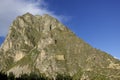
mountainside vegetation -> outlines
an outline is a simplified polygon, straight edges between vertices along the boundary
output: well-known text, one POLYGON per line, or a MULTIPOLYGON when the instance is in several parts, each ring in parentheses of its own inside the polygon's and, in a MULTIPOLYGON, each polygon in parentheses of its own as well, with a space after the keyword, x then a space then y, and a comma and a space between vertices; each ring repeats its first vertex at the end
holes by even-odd
MULTIPOLYGON (((33 72, 28 75, 29 74, 23 74, 18 77, 14 77, 16 76, 11 72, 12 73, 8 73, 10 74, 8 75, 4 73, 0 73, 0 80, 78 80, 79 77, 80 79, 80 75, 78 76, 77 74, 78 78, 75 77, 75 78, 68 75, 64 75, 58 74, 55 78, 51 78, 47 77, 43 74, 37 75, 37 74, 33 72)), ((102 75, 94 74, 94 76, 89 80, 111 80, 102 75)), ((83 80, 84 80, 84 79, 83 78, 83 80)))

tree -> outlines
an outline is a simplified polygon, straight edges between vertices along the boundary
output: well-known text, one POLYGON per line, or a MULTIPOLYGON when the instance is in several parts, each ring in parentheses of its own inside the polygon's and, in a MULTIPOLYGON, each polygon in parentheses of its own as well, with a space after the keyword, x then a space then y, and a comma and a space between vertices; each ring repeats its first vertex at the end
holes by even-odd
POLYGON ((15 80, 15 76, 14 76, 13 72, 10 72, 8 78, 8 80, 15 80))
POLYGON ((72 77, 68 75, 57 74, 59 75, 56 76, 56 80, 72 80, 72 77))
POLYGON ((1 73, 0 71, 0 80, 7 80, 7 75, 5 73, 1 73))

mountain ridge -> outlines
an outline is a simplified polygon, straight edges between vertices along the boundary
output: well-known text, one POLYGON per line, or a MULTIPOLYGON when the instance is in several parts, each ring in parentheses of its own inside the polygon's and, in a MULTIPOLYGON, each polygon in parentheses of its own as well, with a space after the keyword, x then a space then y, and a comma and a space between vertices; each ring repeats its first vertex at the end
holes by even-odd
POLYGON ((11 25, 9 32, 0 50, 0 65, 0 70, 7 73, 8 75, 11 71, 12 72, 14 73, 16 77, 18 77, 22 74, 29 74, 32 72, 39 74, 39 73, 43 73, 47 76, 56 78, 54 77, 58 74, 60 74, 69 75, 74 77, 74 80, 81 80, 85 79, 87 80, 91 80, 97 76, 100 78, 103 77, 107 80, 108 78, 111 80, 116 80, 120 78, 120 71, 119 73, 120 67, 120 61, 116 59, 115 59, 110 55, 104 52, 91 47, 91 46, 78 37, 71 31, 65 26, 62 24, 56 19, 46 14, 41 16, 37 15, 37 17, 35 14, 35 16, 29 13, 17 17, 13 22, 11 25), (91 73, 93 74, 95 75, 91 75, 91 73), (114 72, 115 74, 111 73, 114 72))

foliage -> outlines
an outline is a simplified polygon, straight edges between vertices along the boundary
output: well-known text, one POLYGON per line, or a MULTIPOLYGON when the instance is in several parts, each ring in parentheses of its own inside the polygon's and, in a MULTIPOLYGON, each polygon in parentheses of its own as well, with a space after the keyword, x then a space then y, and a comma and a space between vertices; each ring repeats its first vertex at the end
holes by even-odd
POLYGON ((57 74, 59 75, 56 76, 56 80, 72 80, 72 77, 68 75, 57 74))
MULTIPOLYGON (((55 80, 50 78, 49 78, 45 76, 42 74, 40 74, 38 75, 33 72, 28 75, 29 74, 23 74, 19 77, 16 78, 14 74, 11 72, 11 74, 10 72, 8 76, 4 73, 0 73, 0 80, 55 80)), ((59 74, 56 76, 56 80, 72 80, 72 77, 68 75, 63 75, 59 74)))
POLYGON ((92 80, 110 80, 104 75, 96 74, 92 80))
POLYGON ((0 80, 8 80, 6 79, 10 80, 6 77, 8 76, 4 73, 0 73, 0 80))
POLYGON ((82 69, 78 69, 80 70, 73 76, 73 80, 77 80, 81 78, 83 74, 83 73, 82 69))
MULTIPOLYGON (((10 75, 8 76, 4 73, 0 73, 0 80, 54 80, 54 79, 49 78, 42 74, 40 74, 38 75, 33 72, 28 75, 29 74, 23 74, 19 77, 16 78, 14 74, 12 72, 8 74, 10 75)), ((68 75, 65 75, 59 74, 57 75, 55 80, 75 80, 76 80, 80 79, 81 74, 79 77, 79 78, 75 78, 74 76, 72 77, 68 75)), ((101 75, 95 74, 97 75, 95 76, 90 80, 110 80, 105 77, 107 76, 101 75)))

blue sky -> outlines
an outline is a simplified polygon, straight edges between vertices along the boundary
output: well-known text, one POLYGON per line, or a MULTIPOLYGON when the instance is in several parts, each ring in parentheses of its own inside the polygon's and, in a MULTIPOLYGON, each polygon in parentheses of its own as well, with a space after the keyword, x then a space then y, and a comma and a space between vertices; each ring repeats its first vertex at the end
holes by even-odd
POLYGON ((71 18, 66 22, 63 23, 68 26, 75 34, 81 38, 94 47, 109 53, 110 54, 114 56, 119 58, 120 59, 120 24, 120 0, 68 0, 70 1, 64 0, 47 0, 46 2, 50 3, 49 4, 49 9, 53 11, 55 11, 56 14, 62 14, 66 16, 68 16, 68 18, 71 18))
MULTIPOLYGON (((29 2, 26 0, 22 0, 23 2, 17 2, 20 6, 15 5, 18 7, 14 9, 14 6, 9 9, 13 10, 14 11, 10 11, 11 15, 15 15, 9 19, 15 19, 15 17, 22 14, 26 12, 30 12, 34 14, 44 14, 46 13, 51 15, 57 18, 58 19, 70 29, 79 37, 81 38, 92 46, 108 53, 120 59, 120 36, 119 38, 120 30, 120 0, 29 0, 29 2), (22 3, 25 2, 26 2, 25 6, 28 5, 27 7, 23 7, 23 5, 22 3), (17 8, 22 8, 22 10, 20 9, 17 8), (17 12, 15 11, 19 11, 20 12, 17 12), (31 4, 32 6, 29 5, 31 4)), ((1 27, 5 30, 4 32, 0 32, 1 35, 0 36, 5 36, 7 33, 7 29, 8 31, 9 27, 1 27)), ((1 25, 4 26, 9 26, 12 21, 9 20, 7 25, 1 25)), ((2 12, 7 13, 5 12, 8 12, 3 10, 2 12)), ((13 2, 12 2, 11 5, 15 3, 13 2)), ((5 20, 3 21, 5 21, 4 23, 7 21, 5 20)), ((10 0, 13 1, 15 0, 10 0)), ((5 1, 7 0, 3 0, 5 1)), ((1 17, 1 13, 0 15, 1 17)))

